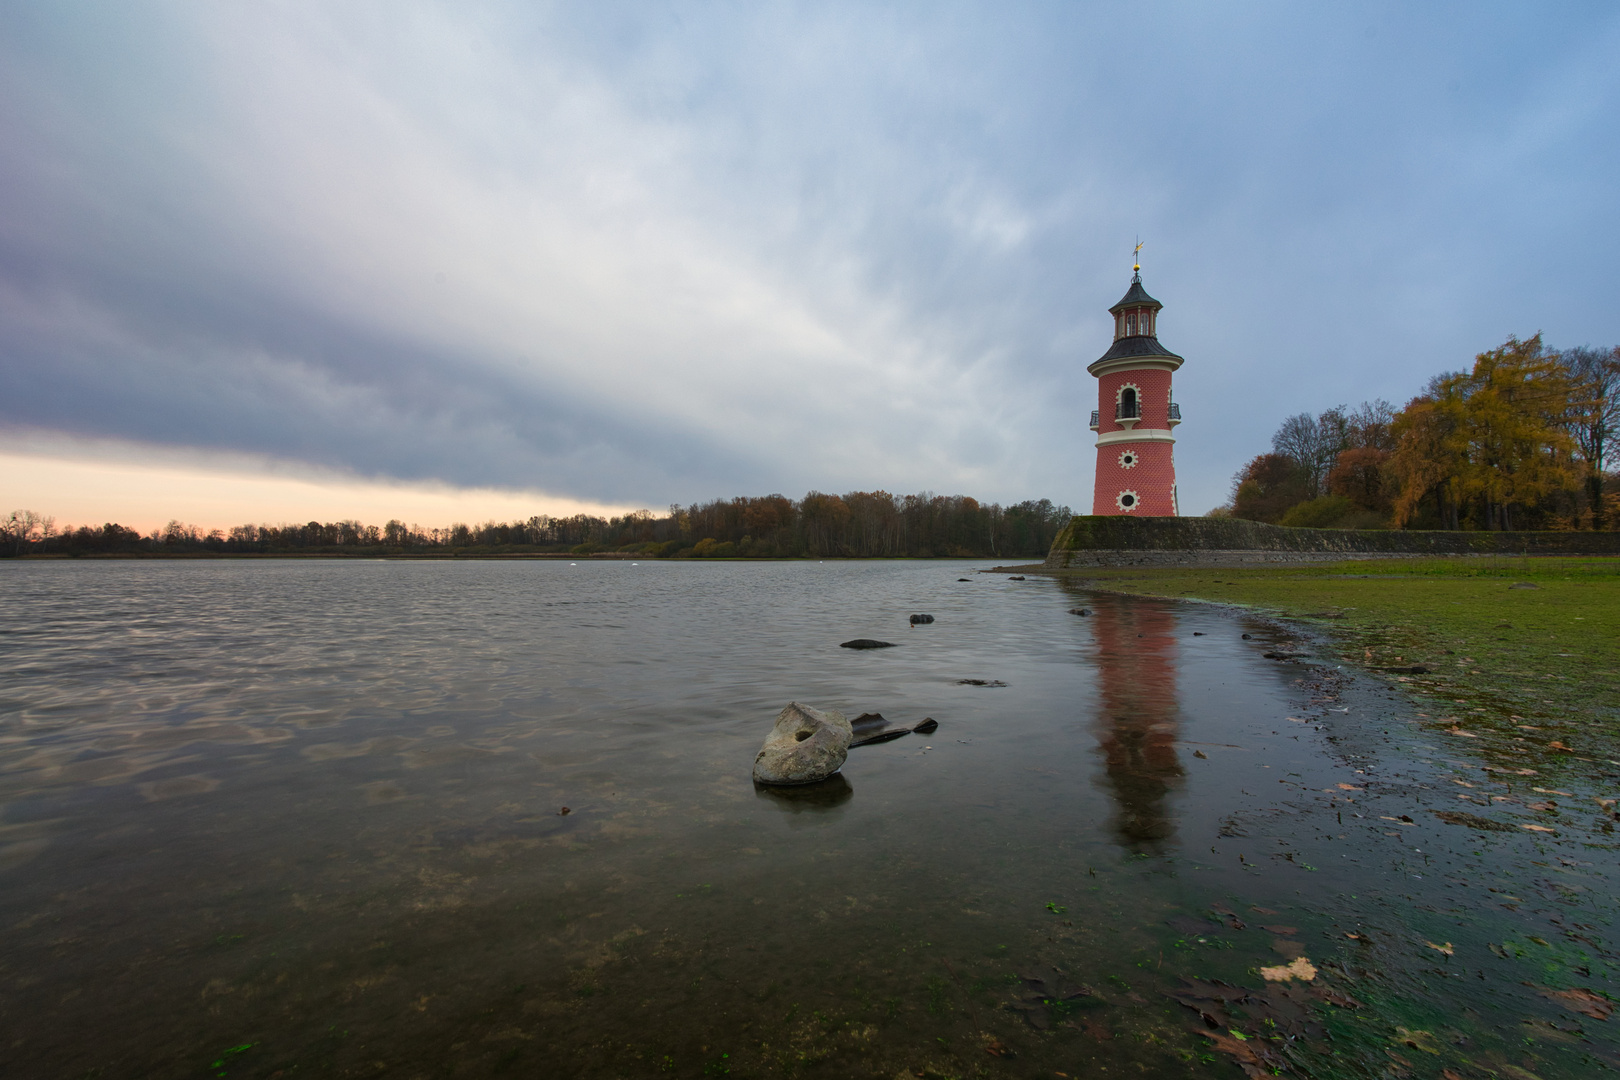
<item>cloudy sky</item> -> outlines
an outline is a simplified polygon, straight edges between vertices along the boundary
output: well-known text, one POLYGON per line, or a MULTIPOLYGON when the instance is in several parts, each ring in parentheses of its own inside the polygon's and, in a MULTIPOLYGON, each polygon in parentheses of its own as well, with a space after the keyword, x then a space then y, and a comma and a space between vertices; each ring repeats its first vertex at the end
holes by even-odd
POLYGON ((1285 415, 1381 396, 1402 404, 1425 380, 1518 333, 1560 345, 1620 343, 1620 8, 1612 4, 663 4, 659 3, 0 5, 0 501, 66 518, 226 525, 246 520, 506 517, 813 489, 961 492, 1004 502, 1043 497, 1088 508, 1092 477, 1090 362, 1103 352, 1139 235, 1147 288, 1165 304, 1159 338, 1188 361, 1175 379, 1185 418, 1176 448, 1184 513, 1208 510, 1285 415))

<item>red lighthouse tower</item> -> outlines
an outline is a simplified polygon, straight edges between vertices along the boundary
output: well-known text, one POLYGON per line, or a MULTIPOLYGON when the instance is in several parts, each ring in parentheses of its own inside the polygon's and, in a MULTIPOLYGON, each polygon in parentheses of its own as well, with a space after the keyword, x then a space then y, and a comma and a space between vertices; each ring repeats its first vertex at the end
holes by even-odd
POLYGON ((1181 422, 1179 405, 1171 403, 1171 375, 1183 364, 1183 358, 1166 350, 1155 337, 1157 315, 1163 305, 1146 293, 1141 283, 1138 263, 1128 293, 1109 310, 1115 316, 1115 338, 1109 350, 1087 368, 1099 381, 1099 409, 1091 413, 1091 430, 1098 432, 1093 515, 1179 516, 1173 460, 1173 428, 1181 422))

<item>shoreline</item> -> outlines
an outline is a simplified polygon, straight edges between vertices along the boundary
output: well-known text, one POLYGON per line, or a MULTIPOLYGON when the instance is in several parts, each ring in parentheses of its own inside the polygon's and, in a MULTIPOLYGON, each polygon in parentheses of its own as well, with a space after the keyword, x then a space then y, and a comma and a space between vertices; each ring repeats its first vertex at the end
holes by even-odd
POLYGON ((1610 556, 1482 556, 1478 555, 1257 565, 1198 565, 1055 568, 1042 565, 998 566, 989 572, 1047 576, 1095 592, 1219 605, 1325 636, 1339 662, 1452 713, 1467 714, 1471 727, 1486 722, 1496 730, 1480 734, 1502 754, 1612 770, 1620 765, 1620 559, 1610 556))

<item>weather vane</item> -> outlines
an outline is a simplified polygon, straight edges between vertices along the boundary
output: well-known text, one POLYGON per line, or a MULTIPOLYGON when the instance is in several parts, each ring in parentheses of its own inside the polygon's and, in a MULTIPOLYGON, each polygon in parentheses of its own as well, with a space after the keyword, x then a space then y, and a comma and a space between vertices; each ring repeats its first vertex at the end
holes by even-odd
POLYGON ((1144 242, 1138 240, 1133 251, 1133 271, 1139 274, 1140 268, 1139 254, 1144 242))

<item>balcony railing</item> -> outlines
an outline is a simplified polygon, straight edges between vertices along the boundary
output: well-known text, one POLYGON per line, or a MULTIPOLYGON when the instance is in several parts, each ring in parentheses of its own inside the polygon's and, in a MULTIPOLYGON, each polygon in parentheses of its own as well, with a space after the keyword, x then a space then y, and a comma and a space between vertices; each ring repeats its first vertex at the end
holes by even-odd
POLYGON ((1168 420, 1178 423, 1182 419, 1180 407, 1178 403, 1170 403, 1169 408, 1168 420))
POLYGON ((1130 420, 1140 420, 1141 414, 1139 405, 1128 405, 1121 404, 1116 407, 1115 421, 1130 420))
POLYGON ((1099 410, 1092 410, 1091 412, 1089 425, 1091 430, 1097 430, 1099 427, 1099 410))

